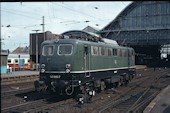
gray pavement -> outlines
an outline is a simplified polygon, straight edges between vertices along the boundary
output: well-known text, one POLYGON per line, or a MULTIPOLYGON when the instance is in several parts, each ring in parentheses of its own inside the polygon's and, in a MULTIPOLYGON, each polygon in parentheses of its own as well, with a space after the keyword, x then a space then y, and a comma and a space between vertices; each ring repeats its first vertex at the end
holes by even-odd
POLYGON ((170 113, 170 85, 168 86, 164 89, 161 91, 161 93, 157 95, 155 99, 147 106, 143 113, 170 113))

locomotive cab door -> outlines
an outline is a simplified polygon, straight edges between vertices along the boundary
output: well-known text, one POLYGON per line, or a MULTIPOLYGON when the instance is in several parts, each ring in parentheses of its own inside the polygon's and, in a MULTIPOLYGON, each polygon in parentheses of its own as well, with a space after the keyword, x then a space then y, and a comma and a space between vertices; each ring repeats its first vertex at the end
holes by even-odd
POLYGON ((90 47, 89 49, 88 45, 84 45, 84 66, 85 70, 84 68, 85 73, 85 77, 90 77, 90 71, 89 73, 90 67, 90 47))

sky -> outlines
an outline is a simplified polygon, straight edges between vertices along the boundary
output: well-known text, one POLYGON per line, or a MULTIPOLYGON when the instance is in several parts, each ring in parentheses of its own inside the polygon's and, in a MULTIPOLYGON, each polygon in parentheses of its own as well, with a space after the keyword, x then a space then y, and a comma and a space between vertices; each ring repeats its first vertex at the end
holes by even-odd
POLYGON ((42 23, 42 17, 44 16, 45 27, 45 31, 50 31, 55 34, 60 34, 67 31, 72 30, 81 30, 88 26, 94 27, 95 28, 99 30, 106 26, 107 25, 112 21, 114 20, 116 16, 124 10, 128 5, 132 3, 132 1, 111 1, 103 2, 97 1, 89 2, 80 1, 78 2, 1 2, 1 49, 7 50, 8 48, 11 52, 12 51, 18 47, 22 47, 29 46, 29 35, 30 33, 34 33, 36 32, 32 30, 40 30, 38 33, 43 32, 42 23))

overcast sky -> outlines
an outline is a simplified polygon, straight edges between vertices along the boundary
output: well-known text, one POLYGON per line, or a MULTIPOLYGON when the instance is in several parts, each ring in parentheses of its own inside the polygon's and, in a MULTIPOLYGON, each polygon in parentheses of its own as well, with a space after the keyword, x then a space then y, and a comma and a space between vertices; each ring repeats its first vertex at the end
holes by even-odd
POLYGON ((85 2, 79 1, 81 2, 21 2, 2 2, 1 5, 1 35, 2 43, 1 45, 2 49, 8 49, 11 51, 20 46, 21 47, 29 46, 29 34, 31 33, 35 33, 35 32, 31 30, 41 30, 41 31, 38 32, 42 32, 42 21, 42 16, 46 17, 45 18, 45 31, 51 31, 52 33, 59 34, 69 30, 81 30, 87 26, 91 26, 95 28, 100 30, 108 24, 122 11, 131 3, 133 2, 129 1, 113 1, 103 2, 105 1, 99 2, 95 1, 93 2, 87 1, 89 2, 85 2))

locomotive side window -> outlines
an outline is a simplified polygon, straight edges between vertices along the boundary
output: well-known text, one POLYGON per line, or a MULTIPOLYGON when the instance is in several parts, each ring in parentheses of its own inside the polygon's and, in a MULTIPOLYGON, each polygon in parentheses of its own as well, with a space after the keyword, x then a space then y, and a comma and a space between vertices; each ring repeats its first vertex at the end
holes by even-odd
POLYGON ((130 49, 128 56, 131 57, 132 55, 132 51, 130 49))
POLYGON ((135 56, 135 53, 133 49, 132 52, 132 56, 135 56))
POLYGON ((112 49, 110 48, 108 48, 108 56, 112 56, 113 52, 112 54, 112 49))
POLYGON ((73 45, 69 44, 61 44, 60 46, 59 44, 58 53, 60 55, 71 55, 73 50, 73 45))
POLYGON ((103 47, 99 47, 99 50, 100 56, 104 56, 105 54, 105 48, 103 47))
POLYGON ((54 52, 54 46, 48 45, 44 45, 42 51, 42 55, 45 56, 52 56, 54 52))
POLYGON ((105 55, 108 56, 108 48, 105 48, 105 55))
POLYGON ((118 52, 117 49, 113 49, 113 56, 117 56, 118 52))
POLYGON ((91 46, 91 54, 95 56, 98 56, 98 47, 96 46, 91 46))
POLYGON ((122 50, 122 55, 123 57, 127 57, 127 51, 126 50, 122 50))
POLYGON ((120 49, 118 49, 118 56, 121 57, 122 57, 122 50, 120 49))

